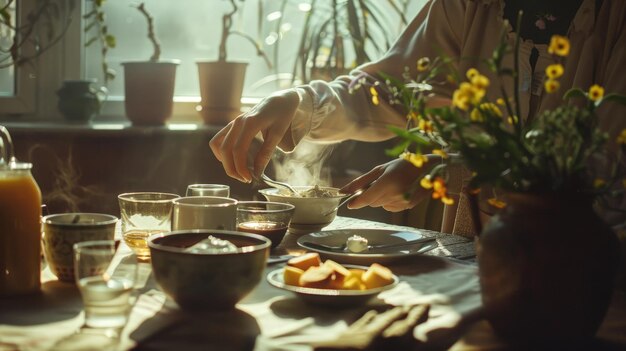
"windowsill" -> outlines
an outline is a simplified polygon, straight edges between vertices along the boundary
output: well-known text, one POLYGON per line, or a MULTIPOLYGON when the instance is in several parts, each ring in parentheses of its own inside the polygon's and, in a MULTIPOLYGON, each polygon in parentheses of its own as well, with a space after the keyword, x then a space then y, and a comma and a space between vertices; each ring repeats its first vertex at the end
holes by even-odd
POLYGON ((211 126, 200 123, 168 123, 162 126, 133 126, 127 121, 123 122, 95 121, 88 123, 72 123, 64 121, 55 122, 45 121, 34 121, 16 122, 4 122, 0 121, 0 124, 4 126, 13 134, 29 133, 64 134, 77 134, 90 136, 101 135, 115 135, 124 134, 141 135, 164 134, 176 133, 179 134, 204 133, 212 135, 221 129, 221 126, 211 126))
MULTIPOLYGON (((123 96, 110 96, 103 105, 100 115, 89 122, 70 122, 61 117, 53 118, 25 116, 0 116, 0 125, 6 126, 10 131, 47 132, 69 132, 84 133, 91 132, 95 133, 115 131, 122 131, 136 133, 187 132, 200 131, 218 132, 223 126, 215 125, 205 125, 195 108, 199 101, 199 97, 192 97, 182 96, 174 98, 174 109, 172 117, 162 126, 133 126, 125 116, 123 96)), ((260 98, 242 98, 242 112, 247 111, 262 99, 260 98)))

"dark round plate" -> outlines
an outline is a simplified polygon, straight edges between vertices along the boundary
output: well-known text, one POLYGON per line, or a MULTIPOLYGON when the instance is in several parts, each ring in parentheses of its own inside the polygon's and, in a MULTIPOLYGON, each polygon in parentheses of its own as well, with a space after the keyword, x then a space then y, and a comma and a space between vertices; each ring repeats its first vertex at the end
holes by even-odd
POLYGON ((363 265, 369 265, 373 263, 386 264, 404 258, 421 254, 433 248, 437 247, 437 243, 433 237, 426 236, 418 231, 406 231, 379 229, 343 229, 337 230, 320 231, 301 236, 297 241, 298 245, 308 250, 320 253, 323 256, 341 263, 345 263, 363 265), (365 252, 356 253, 345 250, 340 250, 324 249, 318 245, 324 245, 330 247, 338 247, 344 245, 349 237, 354 235, 358 235, 368 240, 368 244, 374 246, 392 244, 396 246, 388 248, 373 249, 365 252))

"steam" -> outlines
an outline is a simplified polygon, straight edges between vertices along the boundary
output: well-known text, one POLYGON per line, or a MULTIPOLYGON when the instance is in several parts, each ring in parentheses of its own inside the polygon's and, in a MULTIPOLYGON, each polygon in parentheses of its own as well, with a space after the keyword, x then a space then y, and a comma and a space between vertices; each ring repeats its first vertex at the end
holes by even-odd
POLYGON ((272 161, 276 174, 277 180, 285 181, 292 185, 296 185, 309 186, 314 185, 327 186, 331 185, 331 171, 329 167, 325 167, 325 162, 334 149, 334 145, 315 144, 310 142, 302 141, 291 153, 281 154, 281 156, 273 158, 272 161))
MULTIPOLYGON (((46 151, 50 154, 44 157, 55 159, 56 168, 53 172, 53 183, 52 190, 43 194, 43 202, 49 207, 58 207, 70 212, 80 212, 81 205, 87 202, 91 198, 105 195, 97 187, 80 185, 79 181, 81 177, 73 163, 72 147, 69 148, 67 160, 63 160, 56 155, 51 149, 42 145, 35 145, 28 150, 28 160, 34 160, 35 152, 42 151, 46 151)), ((36 165, 37 161, 30 161, 36 165)))

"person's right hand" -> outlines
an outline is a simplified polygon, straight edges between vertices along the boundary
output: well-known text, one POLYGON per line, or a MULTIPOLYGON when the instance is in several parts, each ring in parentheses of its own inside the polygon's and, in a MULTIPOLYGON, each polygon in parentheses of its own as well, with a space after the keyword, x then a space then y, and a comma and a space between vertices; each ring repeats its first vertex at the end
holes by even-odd
POLYGON ((288 130, 297 110, 300 100, 298 93, 293 89, 288 89, 273 94, 267 97, 249 111, 237 117, 215 135, 210 142, 210 146, 217 159, 222 163, 226 173, 231 177, 247 183, 252 182, 252 175, 247 163, 248 156, 252 157, 255 176, 259 176, 265 168, 277 146, 288 130), (263 140, 262 144, 256 154, 249 154, 252 141, 258 133, 261 133, 263 140))
POLYGON ((341 188, 341 192, 349 194, 359 189, 366 189, 363 193, 348 203, 348 208, 353 209, 358 209, 366 206, 377 207, 383 207, 386 211, 397 212, 412 208, 423 199, 428 197, 431 192, 418 186, 413 192, 412 189, 413 185, 432 168, 441 157, 434 155, 427 155, 429 161, 422 168, 418 168, 406 160, 399 158, 377 166, 368 172, 357 178, 341 188), (407 193, 411 195, 407 198, 407 193))

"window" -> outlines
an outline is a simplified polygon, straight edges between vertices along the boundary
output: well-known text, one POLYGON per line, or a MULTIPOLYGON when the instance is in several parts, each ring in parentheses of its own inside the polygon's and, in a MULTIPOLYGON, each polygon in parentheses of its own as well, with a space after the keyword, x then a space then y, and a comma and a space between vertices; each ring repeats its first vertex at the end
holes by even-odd
MULTIPOLYGON (((274 91, 286 88, 297 82, 293 75, 304 25, 312 4, 312 0, 246 0, 235 17, 233 29, 247 34, 260 44, 274 66, 270 68, 247 40, 239 36, 230 36, 228 43, 228 60, 248 62, 244 92, 244 98, 253 101, 274 91)), ((223 13, 231 10, 230 1, 222 0, 146 0, 145 5, 155 19, 156 31, 161 44, 163 59, 179 59, 175 91, 175 115, 184 115, 190 119, 198 119, 194 106, 200 98, 196 64, 197 60, 217 60, 223 13)), ((3 96, 11 94, 11 85, 16 87, 13 97, 19 97, 25 102, 22 109, 15 109, 11 112, 24 113, 33 110, 33 105, 37 105, 40 118, 47 118, 46 114, 56 110, 56 91, 65 79, 96 78, 101 85, 103 81, 101 48, 95 43, 85 49, 82 44, 91 39, 89 31, 85 32, 85 19, 81 22, 74 20, 68 28, 62 43, 51 49, 34 66, 35 72, 29 72, 24 67, 0 69, 0 91, 3 96), (24 100, 23 90, 31 84, 30 101, 24 100)), ((106 1, 102 8, 106 14, 107 31, 116 37, 116 48, 109 50, 105 61, 117 73, 116 78, 108 82, 109 96, 102 115, 123 116, 123 61, 148 60, 152 49, 147 36, 147 21, 135 7, 138 2, 126 1, 106 1)), ((401 9, 406 19, 410 20, 426 0, 399 0, 389 1, 369 0, 383 20, 381 24, 392 39, 402 28, 399 14, 389 4, 393 2, 401 9)), ((346 7, 350 0, 316 0, 314 20, 322 14, 332 13, 333 5, 346 7)), ((93 0, 75 1, 73 19, 80 18, 94 8, 93 0)), ((376 45, 385 46, 389 40, 381 37, 379 32, 374 38, 377 42, 366 47, 372 60, 381 55, 376 45)), ((40 1, 14 1, 18 4, 17 16, 23 15, 26 6, 40 1)), ((316 60, 328 59, 328 49, 318 51, 316 60)), ((346 62, 355 61, 355 53, 347 50, 346 62)), ((71 3, 71 0, 47 0, 59 3, 71 3)), ((340 29, 342 37, 350 36, 346 29, 340 29)), ((7 3, 12 0, 0 0, 0 4, 7 3)), ((5 106, 0 112, 7 112, 5 106)))

